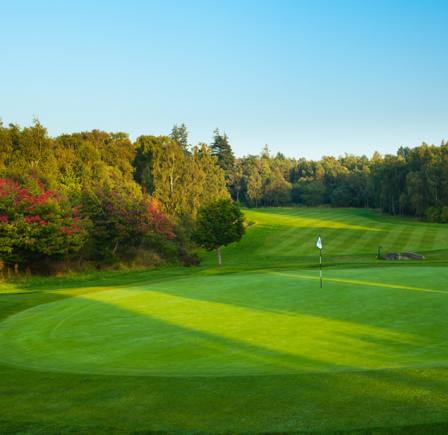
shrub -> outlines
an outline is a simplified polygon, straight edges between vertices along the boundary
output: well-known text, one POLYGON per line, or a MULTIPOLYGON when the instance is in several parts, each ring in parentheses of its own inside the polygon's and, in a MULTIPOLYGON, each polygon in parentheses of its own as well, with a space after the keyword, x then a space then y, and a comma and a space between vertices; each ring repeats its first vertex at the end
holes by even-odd
POLYGON ((0 258, 6 263, 23 263, 38 255, 46 257, 67 258, 76 254, 86 241, 89 221, 81 216, 80 208, 71 204, 68 197, 64 196, 57 192, 45 190, 45 185, 34 176, 27 175, 23 179, 23 184, 19 184, 11 179, 0 178, 0 258))
POLYGON ((439 208, 435 207, 431 207, 427 208, 424 213, 425 219, 428 222, 432 223, 436 223, 440 222, 441 212, 439 208))
POLYGON ((183 249, 179 247, 178 254, 178 259, 181 264, 186 267, 195 266, 199 266, 202 260, 196 253, 189 253, 183 249))
POLYGON ((448 206, 443 206, 445 207, 442 207, 440 215, 440 223, 444 223, 442 224, 448 223, 448 206))

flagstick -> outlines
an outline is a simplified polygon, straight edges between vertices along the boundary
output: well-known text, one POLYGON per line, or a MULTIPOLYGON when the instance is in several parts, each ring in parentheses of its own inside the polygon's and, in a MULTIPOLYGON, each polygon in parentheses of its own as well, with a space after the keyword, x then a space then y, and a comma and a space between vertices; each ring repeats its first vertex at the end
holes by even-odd
POLYGON ((320 248, 320 286, 322 289, 322 263, 321 259, 322 261, 321 254, 322 250, 320 248))
POLYGON ((322 246, 321 237, 320 234, 316 243, 316 246, 319 248, 320 252, 320 288, 322 288, 322 252, 322 246))

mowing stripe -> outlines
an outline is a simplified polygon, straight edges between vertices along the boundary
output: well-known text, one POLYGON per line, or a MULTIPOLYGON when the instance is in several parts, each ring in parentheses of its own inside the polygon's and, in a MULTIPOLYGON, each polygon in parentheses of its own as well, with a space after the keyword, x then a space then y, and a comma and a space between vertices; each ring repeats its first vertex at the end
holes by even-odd
POLYGON ((418 250, 425 250, 425 246, 428 246, 430 250, 434 249, 435 241, 436 239, 437 229, 429 227, 424 231, 424 232, 421 237, 420 244, 419 242, 418 250))
POLYGON ((418 246, 420 245, 421 239, 421 232, 420 228, 416 227, 409 227, 411 231, 411 235, 406 246, 407 247, 403 246, 402 250, 407 251, 414 251, 418 250, 418 246))
POLYGON ((411 227, 405 226, 400 226, 394 230, 389 233, 389 238, 383 242, 385 246, 384 247, 386 251, 400 250, 404 250, 404 248, 407 244, 412 236, 414 231, 411 227))
MULTIPOLYGON (((329 281, 336 282, 356 284, 371 286, 377 287, 381 287, 419 291, 438 293, 448 294, 448 292, 446 291, 417 288, 412 287, 395 285, 387 284, 374 283, 362 281, 348 280, 344 279, 330 278, 325 278, 325 281, 329 281)), ((295 275, 276 272, 267 271, 262 273, 272 274, 281 276, 294 277, 313 280, 320 280, 320 277, 315 277, 300 275, 295 275)))

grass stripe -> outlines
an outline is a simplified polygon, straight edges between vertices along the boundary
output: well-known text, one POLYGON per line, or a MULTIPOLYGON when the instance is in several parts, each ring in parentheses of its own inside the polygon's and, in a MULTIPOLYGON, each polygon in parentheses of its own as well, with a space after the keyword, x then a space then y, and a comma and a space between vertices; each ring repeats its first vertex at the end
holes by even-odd
MULTIPOLYGON (((448 294, 448 291, 435 290, 413 287, 396 285, 379 283, 368 282, 355 280, 341 279, 333 278, 329 278, 325 277, 324 280, 327 281, 345 283, 361 285, 379 287, 383 287, 397 289, 401 289, 427 292, 448 294)), ((282 273, 278 272, 267 271, 263 273, 284 276, 295 277, 304 279, 315 280, 320 280, 320 277, 315 277, 303 275, 289 274, 282 273)))

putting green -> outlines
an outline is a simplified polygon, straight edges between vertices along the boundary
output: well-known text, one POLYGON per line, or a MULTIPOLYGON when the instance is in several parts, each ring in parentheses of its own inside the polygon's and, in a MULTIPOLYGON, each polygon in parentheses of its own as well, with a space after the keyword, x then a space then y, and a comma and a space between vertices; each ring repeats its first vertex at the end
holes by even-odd
POLYGON ((376 268, 326 271, 323 290, 319 288, 318 271, 275 271, 271 270, 220 276, 198 276, 155 284, 147 284, 92 293, 34 307, 11 317, 0 324, 0 362, 38 369, 85 373, 193 376, 207 376, 322 372, 424 366, 446 366, 448 361, 447 325, 448 297, 448 275, 445 268, 409 268, 376 268))

